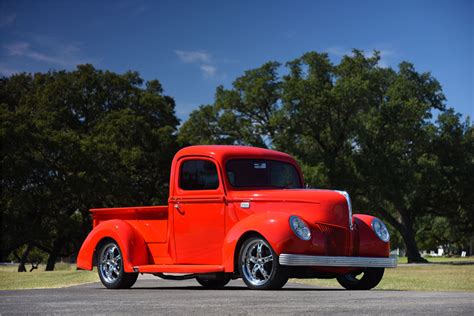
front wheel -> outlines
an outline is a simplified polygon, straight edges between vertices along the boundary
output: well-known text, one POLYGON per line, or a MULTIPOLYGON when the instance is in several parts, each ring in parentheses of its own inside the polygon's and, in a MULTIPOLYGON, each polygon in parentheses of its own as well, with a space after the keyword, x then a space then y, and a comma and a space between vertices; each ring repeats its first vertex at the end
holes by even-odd
POLYGON ((285 285, 288 280, 288 273, 287 269, 279 264, 277 255, 266 240, 261 237, 253 237, 246 240, 241 247, 239 255, 239 264, 238 266, 240 274, 243 280, 250 289, 263 290, 279 289, 285 285))
POLYGON ((118 244, 114 241, 110 241, 102 244, 99 248, 97 260, 99 277, 102 283, 106 288, 113 289, 126 289, 131 287, 136 281, 139 273, 128 273, 123 270, 123 266, 122 253, 118 244))
POLYGON ((369 290, 373 288, 378 285, 382 278, 384 273, 384 268, 365 268, 364 270, 343 275, 338 276, 337 279, 340 285, 349 290, 369 290))

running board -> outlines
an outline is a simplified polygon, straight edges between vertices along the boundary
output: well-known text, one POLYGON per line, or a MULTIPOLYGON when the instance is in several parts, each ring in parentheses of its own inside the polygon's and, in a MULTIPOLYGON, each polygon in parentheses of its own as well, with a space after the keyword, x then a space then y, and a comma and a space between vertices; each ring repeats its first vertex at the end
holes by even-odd
POLYGON ((148 265, 136 266, 133 268, 134 272, 145 273, 201 273, 205 273, 224 272, 224 267, 219 265, 193 265, 190 264, 186 265, 148 265))
POLYGON ((160 278, 167 280, 185 280, 192 279, 196 278, 196 274, 183 274, 185 275, 179 274, 180 275, 172 274, 170 275, 162 273, 156 273, 152 275, 154 275, 160 278))

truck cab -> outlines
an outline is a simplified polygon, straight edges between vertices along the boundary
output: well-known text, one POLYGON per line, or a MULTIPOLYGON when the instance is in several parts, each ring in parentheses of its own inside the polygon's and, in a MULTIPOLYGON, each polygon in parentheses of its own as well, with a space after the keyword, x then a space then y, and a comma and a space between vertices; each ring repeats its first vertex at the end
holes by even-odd
POLYGON ((96 264, 103 284, 108 288, 128 288, 134 284, 139 273, 151 273, 163 278, 195 278, 202 286, 215 288, 223 287, 232 279, 241 278, 252 289, 280 289, 290 278, 337 278, 340 284, 347 289, 371 289, 380 282, 385 268, 396 267, 396 259, 389 256, 389 233, 382 221, 369 215, 353 214, 349 193, 341 191, 305 189, 301 169, 291 156, 281 152, 253 147, 212 145, 186 147, 175 155, 171 168, 168 205, 158 206, 92 209, 93 229, 84 242, 79 253, 77 263, 78 268, 89 270, 96 264))

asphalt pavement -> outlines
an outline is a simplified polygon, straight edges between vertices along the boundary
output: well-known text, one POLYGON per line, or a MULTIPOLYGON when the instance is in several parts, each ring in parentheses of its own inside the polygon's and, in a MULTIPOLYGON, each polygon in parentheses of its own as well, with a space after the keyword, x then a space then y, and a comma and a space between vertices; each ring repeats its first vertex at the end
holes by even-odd
POLYGON ((141 277, 131 290, 108 290, 98 283, 55 289, 0 291, 0 314, 83 314, 112 314, 139 315, 144 314, 173 315, 259 315, 266 316, 284 314, 310 315, 319 314, 343 314, 358 315, 375 314, 379 315, 392 314, 404 315, 411 314, 474 315, 474 292, 423 292, 374 290, 368 291, 348 291, 337 288, 331 289, 292 283, 288 283, 283 289, 275 291, 253 291, 246 288, 241 280, 232 281, 223 290, 206 290, 199 286, 195 280, 177 281, 162 280, 158 278, 141 277))

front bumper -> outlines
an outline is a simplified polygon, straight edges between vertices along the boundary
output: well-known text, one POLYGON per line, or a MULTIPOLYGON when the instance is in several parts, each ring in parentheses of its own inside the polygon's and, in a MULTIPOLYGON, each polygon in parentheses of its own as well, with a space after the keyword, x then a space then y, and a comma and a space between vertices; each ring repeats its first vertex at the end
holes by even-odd
POLYGON ((336 256, 314 256, 306 255, 284 254, 279 255, 279 261, 280 265, 289 266, 318 266, 341 267, 365 267, 388 268, 395 268, 397 265, 397 258, 395 257, 382 258, 376 257, 358 257, 336 256))

